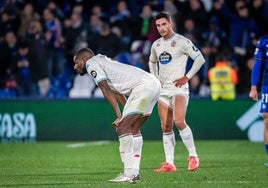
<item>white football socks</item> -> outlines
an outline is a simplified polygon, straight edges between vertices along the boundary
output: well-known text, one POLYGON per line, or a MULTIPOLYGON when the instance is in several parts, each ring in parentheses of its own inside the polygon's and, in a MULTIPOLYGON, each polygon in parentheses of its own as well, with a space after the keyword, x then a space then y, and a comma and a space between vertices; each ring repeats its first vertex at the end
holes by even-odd
POLYGON ((183 142, 189 153, 189 156, 192 156, 197 157, 196 148, 194 143, 193 136, 192 132, 189 126, 185 126, 187 127, 182 130, 179 130, 180 135, 183 142))
POLYGON ((127 134, 125 135, 121 135, 119 138, 119 142, 120 144, 119 149, 121 158, 124 164, 124 172, 126 175, 126 176, 130 177, 134 174, 133 169, 133 135, 131 134, 127 134))
POLYGON ((168 163, 174 165, 174 155, 175 143, 176 145, 175 140, 175 136, 173 131, 168 133, 163 133, 163 143, 164 151, 167 164, 168 163))
POLYGON ((142 135, 140 133, 139 135, 135 135, 133 138, 133 161, 134 161, 133 165, 133 169, 134 175, 138 175, 139 174, 140 166, 141 157, 142 153, 143 139, 142 135))

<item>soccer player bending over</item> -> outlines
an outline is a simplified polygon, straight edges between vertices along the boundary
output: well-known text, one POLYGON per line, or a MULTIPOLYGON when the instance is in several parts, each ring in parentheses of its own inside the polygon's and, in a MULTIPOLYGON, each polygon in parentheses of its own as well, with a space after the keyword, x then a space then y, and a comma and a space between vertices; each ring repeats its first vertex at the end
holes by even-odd
POLYGON ((174 164, 174 159, 175 137, 173 130, 173 124, 174 122, 179 131, 182 140, 189 153, 188 164, 188 171, 195 171, 199 166, 199 159, 197 154, 192 132, 190 128, 186 123, 185 119, 189 97, 189 89, 188 82, 201 67, 205 61, 203 56, 201 53, 190 40, 179 34, 173 31, 173 23, 170 14, 166 12, 159 12, 155 19, 157 29, 161 37, 152 44, 150 57, 149 60, 149 64, 150 72, 160 80, 161 84, 161 92, 158 104, 158 113, 160 118, 163 135, 163 142, 165 157, 166 160, 160 168, 153 170, 156 172, 172 172, 176 171, 176 167, 174 164), (190 58, 194 61, 190 70, 186 73, 187 60, 190 58))
MULTIPOLYGON (((251 89, 249 95, 252 99, 257 101, 259 97, 258 92, 257 86, 260 78, 259 79, 260 75, 262 75, 261 84, 261 104, 260 111, 263 115, 264 131, 264 142, 266 154, 268 157, 268 34, 260 38, 257 44, 254 55, 254 62, 251 75, 251 89)), ((268 167, 268 158, 267 161, 263 164, 268 167)))
POLYGON ((160 95, 160 82, 152 75, 139 68, 121 63, 113 60, 102 54, 94 55, 93 51, 88 48, 82 48, 75 53, 74 60, 74 70, 81 75, 88 73, 92 78, 96 84, 101 90, 106 99, 112 107, 116 115, 116 120, 112 123, 116 128, 119 139, 119 150, 122 161, 124 165, 124 172, 119 174, 116 178, 109 180, 115 182, 132 182, 140 179, 139 172, 143 140, 140 129, 143 124, 150 115, 160 95), (118 102, 124 105, 124 107, 121 114, 118 102), (125 97, 125 96, 127 96, 127 101, 125 97))

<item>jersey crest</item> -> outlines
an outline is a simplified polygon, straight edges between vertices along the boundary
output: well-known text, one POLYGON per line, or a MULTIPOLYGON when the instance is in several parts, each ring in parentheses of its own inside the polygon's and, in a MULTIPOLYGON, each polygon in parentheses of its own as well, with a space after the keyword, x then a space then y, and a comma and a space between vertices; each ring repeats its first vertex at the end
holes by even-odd
POLYGON ((177 42, 173 41, 172 40, 171 47, 173 47, 177 44, 175 43, 177 42))
POLYGON ((159 62, 162 64, 167 64, 172 60, 172 56, 168 53, 165 51, 159 55, 159 62))

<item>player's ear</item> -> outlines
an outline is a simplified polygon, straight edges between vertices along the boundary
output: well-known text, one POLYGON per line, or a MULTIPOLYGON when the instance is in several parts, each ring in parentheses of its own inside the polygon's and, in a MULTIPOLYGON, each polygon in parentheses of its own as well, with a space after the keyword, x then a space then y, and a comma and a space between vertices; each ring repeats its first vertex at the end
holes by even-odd
POLYGON ((86 63, 87 59, 87 58, 83 56, 81 58, 84 65, 86 63))
POLYGON ((173 29, 174 23, 173 25, 173 21, 170 21, 170 24, 173 29))

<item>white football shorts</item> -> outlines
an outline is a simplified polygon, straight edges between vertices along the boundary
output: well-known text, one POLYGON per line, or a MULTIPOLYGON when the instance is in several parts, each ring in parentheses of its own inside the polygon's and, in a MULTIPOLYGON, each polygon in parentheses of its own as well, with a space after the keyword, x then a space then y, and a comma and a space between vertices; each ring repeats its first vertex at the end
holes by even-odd
POLYGON ((161 86, 160 83, 157 78, 156 79, 153 75, 149 77, 151 79, 148 79, 148 76, 144 76, 140 81, 138 86, 134 87, 131 93, 128 97, 127 101, 124 107, 122 114, 122 119, 128 115, 131 114, 141 114, 146 116, 151 114, 155 105, 159 99, 161 86))
POLYGON ((179 95, 185 97, 187 101, 187 105, 188 105, 189 97, 189 92, 188 87, 183 87, 183 86, 180 88, 175 87, 171 87, 168 89, 161 88, 161 93, 159 99, 159 101, 165 104, 172 109, 173 109, 175 100, 175 97, 179 95))

